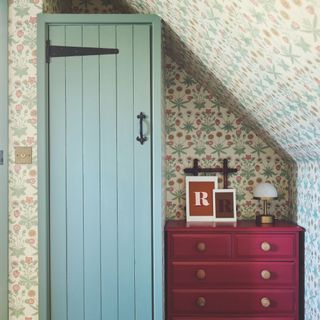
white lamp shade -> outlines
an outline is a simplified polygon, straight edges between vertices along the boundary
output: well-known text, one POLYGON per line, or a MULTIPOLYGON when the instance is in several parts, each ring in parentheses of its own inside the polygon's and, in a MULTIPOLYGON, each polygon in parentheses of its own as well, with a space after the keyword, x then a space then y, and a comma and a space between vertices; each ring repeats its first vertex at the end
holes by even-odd
POLYGON ((276 189, 272 184, 268 183, 260 183, 254 188, 253 193, 254 198, 262 199, 265 198, 277 198, 278 194, 276 189))

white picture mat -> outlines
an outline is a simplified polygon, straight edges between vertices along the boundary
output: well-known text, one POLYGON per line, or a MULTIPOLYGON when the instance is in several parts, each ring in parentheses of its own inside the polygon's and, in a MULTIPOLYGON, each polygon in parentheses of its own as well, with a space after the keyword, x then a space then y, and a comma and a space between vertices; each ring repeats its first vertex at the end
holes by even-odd
POLYGON ((213 211, 211 216, 194 216, 190 215, 190 211, 189 190, 189 183, 192 182, 210 182, 214 183, 214 189, 218 188, 218 178, 215 176, 187 176, 186 179, 186 218, 187 222, 202 222, 206 221, 210 222, 214 221, 213 218, 213 211))
POLYGON ((213 192, 213 216, 214 222, 235 222, 237 221, 236 208, 236 190, 234 189, 214 189, 213 192), (217 218, 216 215, 216 194, 219 193, 233 193, 233 217, 231 218, 217 218))

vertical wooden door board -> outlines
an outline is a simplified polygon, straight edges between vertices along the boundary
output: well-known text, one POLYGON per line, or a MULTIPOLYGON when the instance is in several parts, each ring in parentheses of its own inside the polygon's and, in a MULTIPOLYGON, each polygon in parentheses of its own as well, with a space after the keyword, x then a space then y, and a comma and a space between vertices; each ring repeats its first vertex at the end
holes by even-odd
POLYGON ((0 122, 0 150, 3 150, 3 163, 0 167, 0 200, 0 273, 0 319, 7 320, 8 318, 8 160, 8 110, 8 60, 7 51, 8 47, 7 44, 8 30, 7 1, 1 1, 0 4, 0 115, 1 113, 0 122))
MULTIPOLYGON (((116 72, 116 55, 106 55, 100 57, 100 145, 101 155, 100 159, 101 175, 101 244, 102 248, 101 255, 101 286, 102 319, 118 319, 118 248, 117 241, 118 237, 117 174, 118 167, 117 160, 117 112, 116 85, 117 81, 116 72)), ((100 28, 100 47, 115 48, 117 47, 115 26, 102 26, 100 28)))
MULTIPOLYGON (((51 267, 51 299, 52 315, 52 319, 67 320, 67 314, 66 262, 67 249, 66 236, 66 209, 67 205, 66 200, 66 175, 65 114, 65 58, 58 58, 51 61, 49 76, 50 88, 50 98, 49 102, 50 108, 55 111, 50 113, 50 174, 50 182, 51 186, 50 191, 50 235, 52 236, 50 240, 50 251, 54 259, 50 259, 51 267)), ((52 26, 49 31, 52 44, 65 44, 65 26, 52 26)))
POLYGON ((133 78, 132 37, 132 25, 119 25, 117 28, 117 43, 119 51, 117 59, 117 132, 118 173, 118 260, 119 290, 118 294, 119 304, 119 320, 128 320, 135 319, 135 315, 134 276, 134 232, 133 228, 134 224, 134 197, 133 154, 133 145, 135 141, 133 125, 135 121, 133 111, 133 78))
MULTIPOLYGON (((66 60, 66 156, 67 188, 66 190, 67 204, 67 286, 69 289, 67 294, 68 304, 68 315, 70 319, 84 320, 84 287, 83 283, 84 271, 84 259, 83 255, 84 251, 83 234, 84 225, 83 224, 83 176, 81 173, 83 169, 83 118, 82 87, 82 57, 68 57, 66 60)), ((82 26, 66 26, 66 45, 73 46, 82 46, 82 26)))
MULTIPOLYGON (((84 138, 83 155, 84 203, 84 271, 85 293, 85 319, 100 319, 101 313, 101 268, 100 255, 101 249, 100 226, 100 143, 100 134, 99 93, 99 56, 88 56, 83 58, 83 125, 83 136, 84 138)), ((99 46, 99 28, 95 25, 85 25, 83 28, 83 46, 95 47, 99 46)))
POLYGON ((150 158, 151 152, 152 138, 151 134, 152 126, 151 101, 151 88, 150 79, 151 75, 150 64, 150 25, 135 25, 133 28, 134 53, 133 51, 134 63, 134 102, 135 136, 139 135, 139 122, 136 117, 141 111, 147 116, 143 123, 143 130, 148 139, 142 146, 137 140, 134 144, 134 152, 135 184, 134 188, 135 192, 134 210, 135 214, 135 289, 136 302, 135 305, 136 319, 143 320, 147 320, 152 319, 152 225, 152 218, 151 204, 152 192, 150 187, 152 183, 151 174, 151 161, 144 160, 150 158))

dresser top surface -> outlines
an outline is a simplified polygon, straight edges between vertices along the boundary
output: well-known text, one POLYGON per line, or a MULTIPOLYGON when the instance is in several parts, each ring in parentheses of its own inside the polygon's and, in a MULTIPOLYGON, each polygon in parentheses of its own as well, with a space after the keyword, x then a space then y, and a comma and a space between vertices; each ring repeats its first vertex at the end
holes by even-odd
POLYGON ((165 231, 202 231, 206 232, 235 231, 244 231, 265 232, 269 232, 304 231, 304 229, 295 223, 290 221, 280 220, 276 221, 275 224, 265 224, 260 226, 256 225, 255 220, 242 220, 235 222, 225 223, 227 222, 187 222, 184 220, 169 220, 166 222, 165 231))

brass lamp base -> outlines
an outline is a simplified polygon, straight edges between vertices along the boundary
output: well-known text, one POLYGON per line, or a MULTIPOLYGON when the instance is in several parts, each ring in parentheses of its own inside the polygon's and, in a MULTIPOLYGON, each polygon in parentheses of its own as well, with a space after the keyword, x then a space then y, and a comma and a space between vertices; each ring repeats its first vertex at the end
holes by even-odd
POLYGON ((275 223, 275 219, 273 215, 269 215, 263 214, 264 215, 260 215, 256 216, 256 223, 257 225, 266 224, 273 224, 275 223))

